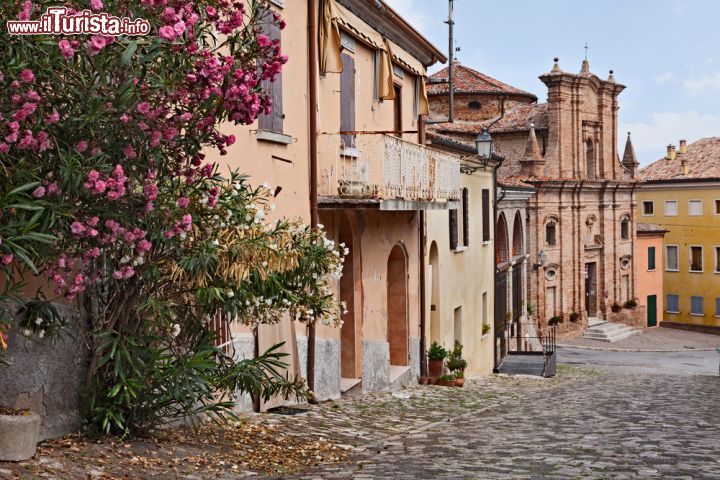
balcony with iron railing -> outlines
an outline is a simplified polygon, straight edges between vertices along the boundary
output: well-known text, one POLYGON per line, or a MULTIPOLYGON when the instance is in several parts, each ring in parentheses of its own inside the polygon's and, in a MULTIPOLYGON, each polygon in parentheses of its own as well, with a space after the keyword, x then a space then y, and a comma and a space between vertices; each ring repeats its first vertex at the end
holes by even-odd
POLYGON ((386 134, 323 134, 320 139, 320 164, 318 192, 321 204, 358 204, 375 205, 384 210, 438 209, 450 207, 460 197, 460 157, 433 149, 386 134))

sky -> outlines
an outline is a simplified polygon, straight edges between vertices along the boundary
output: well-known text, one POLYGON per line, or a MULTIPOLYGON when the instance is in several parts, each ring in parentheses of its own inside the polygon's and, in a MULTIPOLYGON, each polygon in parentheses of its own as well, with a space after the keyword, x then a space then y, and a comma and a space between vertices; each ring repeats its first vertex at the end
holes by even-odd
MULTIPOLYGON (((680 139, 687 139, 689 143, 708 136, 720 136, 720 30, 717 25, 720 15, 720 0, 504 0, 500 2, 481 0, 455 0, 455 28, 458 59, 464 64, 518 88, 534 93, 542 103, 547 99, 547 90, 537 77, 551 70, 553 57, 559 57, 561 69, 579 73, 587 41, 590 70, 604 80, 613 69, 616 81, 628 87, 619 97, 620 107, 619 115, 620 131, 618 142, 622 152, 628 131, 632 132, 632 140, 639 161, 643 166, 664 156, 668 144, 678 145, 680 139)), ((445 53, 448 49, 447 28, 448 0, 385 0, 445 53)), ((437 71, 442 65, 436 65, 430 72, 437 71)))

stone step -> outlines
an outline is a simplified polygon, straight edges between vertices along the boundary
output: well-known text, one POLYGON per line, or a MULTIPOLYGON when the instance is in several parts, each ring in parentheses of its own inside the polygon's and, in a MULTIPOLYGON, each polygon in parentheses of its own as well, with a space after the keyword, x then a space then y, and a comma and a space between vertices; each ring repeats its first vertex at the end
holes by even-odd
POLYGON ((344 397, 348 397, 362 394, 362 380, 355 378, 350 378, 342 377, 340 385, 341 389, 341 395, 344 397))
POLYGON ((589 327, 592 327, 597 325, 601 325, 607 323, 605 320, 599 318, 593 317, 588 317, 588 323, 589 327))
POLYGON ((603 324, 594 326, 583 332, 582 337, 585 338, 608 342, 615 342, 643 332, 623 324, 605 323, 603 324))
POLYGON ((412 376, 411 367, 407 366, 399 366, 391 365, 389 368, 389 373, 390 391, 398 390, 404 386, 410 385, 412 376))

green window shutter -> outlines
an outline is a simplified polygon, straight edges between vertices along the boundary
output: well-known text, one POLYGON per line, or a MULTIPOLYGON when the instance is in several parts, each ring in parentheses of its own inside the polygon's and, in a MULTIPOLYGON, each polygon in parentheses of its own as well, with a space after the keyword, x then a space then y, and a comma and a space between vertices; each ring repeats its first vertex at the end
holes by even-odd
POLYGON ((655 270, 656 266, 655 249, 655 247, 648 247, 648 270, 655 270))

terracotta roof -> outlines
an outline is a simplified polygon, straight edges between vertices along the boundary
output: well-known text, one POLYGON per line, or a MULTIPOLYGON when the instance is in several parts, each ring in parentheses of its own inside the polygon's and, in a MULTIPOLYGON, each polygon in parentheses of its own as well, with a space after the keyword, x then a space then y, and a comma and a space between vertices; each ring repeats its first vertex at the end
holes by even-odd
POLYGON ((428 129, 443 133, 467 135, 476 135, 480 133, 483 127, 488 127, 491 134, 494 133, 506 133, 529 132, 531 124, 534 124, 536 131, 548 130, 547 104, 527 104, 525 105, 519 105, 507 112, 503 117, 495 118, 481 122, 467 122, 457 121, 453 123, 444 122, 440 123, 428 124, 428 129))
POLYGON ((638 223, 636 229, 639 234, 646 233, 665 233, 669 231, 660 225, 643 223, 638 223))
MULTIPOLYGON (((511 86, 456 62, 453 66, 453 81, 456 93, 501 94, 523 96, 531 99, 537 102, 537 97, 530 93, 511 86)), ((439 95, 448 94, 450 85, 446 84, 428 84, 427 89, 428 95, 439 95)), ((448 79, 449 67, 446 67, 430 76, 433 78, 448 79)))
POLYGON ((686 153, 677 153, 675 160, 670 160, 665 157, 639 170, 640 177, 645 181, 664 180, 668 181, 673 180, 681 181, 707 179, 715 179, 720 177, 720 137, 708 137, 688 145, 686 153), (683 162, 687 163, 688 174, 684 173, 683 162))
POLYGON ((535 104, 519 105, 509 111, 499 120, 490 127, 490 133, 506 133, 530 131, 530 124, 534 124, 536 130, 548 130, 548 124, 547 103, 535 104))

